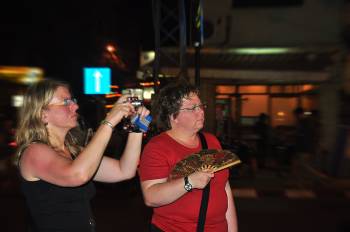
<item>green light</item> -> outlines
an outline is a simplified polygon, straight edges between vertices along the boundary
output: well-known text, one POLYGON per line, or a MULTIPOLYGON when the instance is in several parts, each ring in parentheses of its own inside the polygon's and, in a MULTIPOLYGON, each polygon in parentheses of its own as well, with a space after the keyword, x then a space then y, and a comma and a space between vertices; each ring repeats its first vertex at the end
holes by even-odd
POLYGON ((238 48, 234 49, 229 49, 229 53, 241 54, 254 55, 260 55, 275 54, 279 54, 286 53, 291 51, 291 49, 287 48, 238 48))

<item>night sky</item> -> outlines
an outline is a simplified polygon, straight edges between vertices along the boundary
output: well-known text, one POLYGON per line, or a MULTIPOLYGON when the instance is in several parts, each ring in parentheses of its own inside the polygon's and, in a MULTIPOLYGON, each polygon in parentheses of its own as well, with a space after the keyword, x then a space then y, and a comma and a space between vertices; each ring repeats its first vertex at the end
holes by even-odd
POLYGON ((68 80, 78 87, 82 82, 82 68, 88 66, 101 66, 107 64, 103 57, 106 43, 111 43, 118 46, 120 55, 128 66, 128 71, 120 71, 120 75, 132 75, 138 64, 139 56, 138 52, 141 47, 145 50, 153 48, 153 37, 151 1, 125 1, 115 0, 104 4, 100 1, 90 4, 47 3, 41 4, 18 3, 11 6, 1 6, 0 23, 0 65, 35 66, 43 68, 47 76, 68 80))

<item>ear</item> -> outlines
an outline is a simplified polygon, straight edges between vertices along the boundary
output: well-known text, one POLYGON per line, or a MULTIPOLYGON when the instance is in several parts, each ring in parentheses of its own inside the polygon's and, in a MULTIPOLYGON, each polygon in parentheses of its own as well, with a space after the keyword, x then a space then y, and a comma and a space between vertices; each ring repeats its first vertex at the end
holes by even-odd
POLYGON ((43 109, 41 115, 41 119, 44 124, 47 124, 48 122, 48 112, 47 111, 43 109))
POLYGON ((174 114, 170 115, 169 119, 170 117, 170 123, 171 125, 178 122, 177 118, 174 117, 174 114))

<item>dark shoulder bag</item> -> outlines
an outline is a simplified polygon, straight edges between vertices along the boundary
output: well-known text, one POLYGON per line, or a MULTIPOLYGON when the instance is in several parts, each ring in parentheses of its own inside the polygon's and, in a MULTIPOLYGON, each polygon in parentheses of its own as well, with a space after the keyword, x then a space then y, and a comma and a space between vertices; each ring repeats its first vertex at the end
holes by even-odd
MULTIPOLYGON (((210 186, 210 181, 203 190, 201 204, 200 208, 198 221, 197 228, 197 232, 203 232, 206 218, 206 214, 209 200, 210 186)), ((200 138, 202 146, 202 149, 206 149, 208 148, 206 140, 204 135, 200 132, 198 134, 200 138)))

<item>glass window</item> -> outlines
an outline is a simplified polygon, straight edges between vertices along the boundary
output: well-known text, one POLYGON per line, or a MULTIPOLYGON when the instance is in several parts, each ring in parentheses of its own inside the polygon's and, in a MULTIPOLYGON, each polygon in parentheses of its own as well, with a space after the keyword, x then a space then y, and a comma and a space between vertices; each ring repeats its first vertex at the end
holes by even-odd
POLYGON ((271 90, 270 88, 271 93, 290 94, 291 93, 299 93, 300 91, 300 87, 297 85, 277 85, 275 86, 271 86, 271 90))
POLYGON ((272 106, 271 113, 271 120, 272 126, 287 125, 294 125, 295 119, 293 114, 293 110, 297 107, 297 98, 295 97, 272 97, 271 100, 271 108, 272 106))
POLYGON ((301 105, 303 109, 308 110, 313 110, 318 108, 318 104, 316 96, 312 95, 303 95, 305 96, 301 96, 301 105))
POLYGON ((236 93, 236 86, 229 86, 223 85, 219 85, 217 86, 216 87, 216 93, 221 94, 232 94, 236 93))
POLYGON ((254 94, 259 93, 267 93, 267 88, 266 86, 262 86, 256 85, 257 86, 251 85, 247 86, 239 86, 239 93, 250 93, 254 94))
POLYGON ((231 97, 229 95, 219 94, 221 95, 216 95, 216 99, 228 99, 231 97))
POLYGON ((244 117, 251 116, 257 116, 261 113, 265 113, 268 114, 268 95, 242 95, 242 114, 240 114, 244 117))

